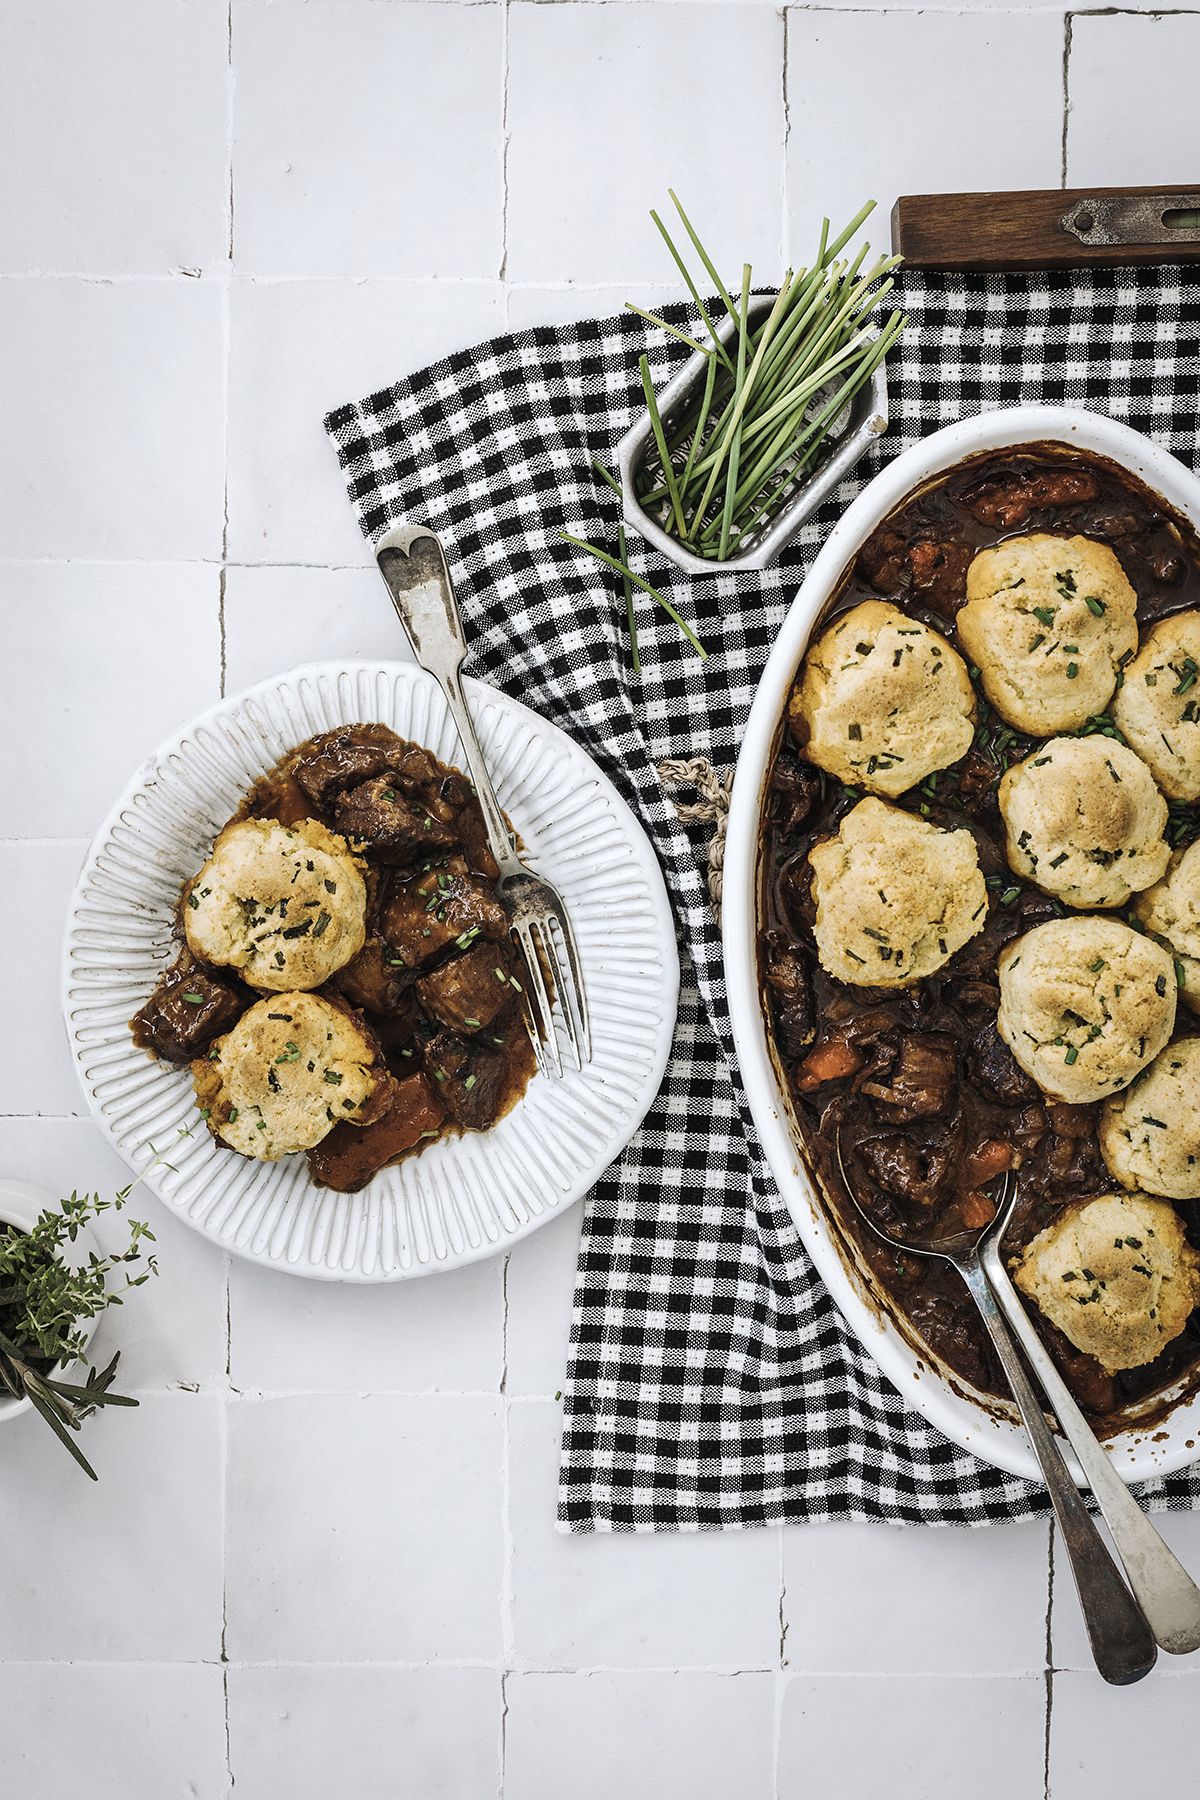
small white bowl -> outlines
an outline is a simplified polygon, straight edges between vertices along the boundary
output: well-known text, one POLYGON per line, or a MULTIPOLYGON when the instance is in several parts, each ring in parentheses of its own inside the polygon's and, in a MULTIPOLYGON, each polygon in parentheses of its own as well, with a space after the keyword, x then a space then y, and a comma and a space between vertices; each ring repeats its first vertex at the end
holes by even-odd
MULTIPOLYGON (((1171 455, 1131 428, 1096 413, 1052 406, 1031 405, 993 410, 934 432, 890 463, 851 504, 820 550, 779 632, 756 693, 738 760, 727 832, 724 872, 723 941, 729 1004, 740 1071, 767 1160, 802 1240, 846 1321, 902 1396, 951 1441, 1004 1471, 1040 1483, 1040 1472, 1015 1413, 974 1390, 908 1341, 895 1324, 865 1261, 837 1232, 803 1157, 768 1040, 757 963, 758 832, 767 774, 789 690, 815 623, 847 565, 870 534, 907 495, 970 456, 1004 448, 1048 442, 1105 457, 1145 483, 1200 530, 1200 480, 1171 455)), ((1140 1427, 1130 1426, 1107 1441, 1114 1463, 1127 1482, 1161 1478, 1200 1460, 1200 1391, 1140 1427)), ((1080 1479, 1072 1453, 1065 1449, 1068 1464, 1080 1479)))
MULTIPOLYGON (((23 1182, 0 1178, 0 1225, 13 1225, 24 1231, 30 1230, 42 1212, 59 1204, 58 1197, 49 1190, 23 1182)), ((73 1267, 83 1266, 90 1251, 100 1255, 100 1247, 89 1227, 85 1225, 79 1228, 74 1243, 65 1246, 66 1261, 73 1267)), ((33 1408, 29 1398, 18 1399, 4 1390, 0 1394, 0 1425, 33 1408)), ((56 1378, 67 1374, 67 1365, 57 1365, 50 1373, 56 1378)), ((96 1321, 91 1320, 85 1326, 89 1342, 94 1332, 96 1321)))

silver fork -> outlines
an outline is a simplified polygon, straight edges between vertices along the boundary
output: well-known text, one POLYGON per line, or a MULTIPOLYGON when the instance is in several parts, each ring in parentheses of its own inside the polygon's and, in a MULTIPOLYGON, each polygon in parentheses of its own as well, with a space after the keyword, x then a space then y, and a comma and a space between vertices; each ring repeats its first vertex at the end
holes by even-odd
POLYGON ((384 535, 375 546, 376 562, 419 665, 438 680, 454 721, 481 809, 491 851, 499 868, 498 889, 523 956, 528 980, 522 989, 526 1022, 540 1071, 562 1077, 563 1071, 547 974, 557 997, 577 1069, 591 1058, 590 1026, 580 960, 568 913, 554 885, 531 872, 521 860, 500 808, 467 704, 460 673, 466 654, 466 642, 441 543, 429 527, 402 524, 384 535), (555 931, 563 944, 560 955, 555 931))

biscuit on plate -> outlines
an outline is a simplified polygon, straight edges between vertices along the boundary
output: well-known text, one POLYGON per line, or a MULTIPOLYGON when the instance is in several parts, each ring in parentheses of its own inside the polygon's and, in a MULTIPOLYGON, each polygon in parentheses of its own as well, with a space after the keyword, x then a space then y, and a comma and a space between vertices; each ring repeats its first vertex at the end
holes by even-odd
POLYGON ((987 890, 970 831, 946 831, 872 797, 860 801, 842 820, 837 835, 815 845, 809 854, 816 911, 814 930, 820 962, 834 978, 858 987, 908 987, 938 968, 982 928, 987 912, 987 890))
POLYGON ((252 987, 273 992, 316 988, 359 953, 365 941, 366 890, 360 866, 344 840, 313 819, 286 826, 274 820, 253 818, 235 822, 220 832, 210 857, 189 886, 183 916, 188 946, 201 961, 234 969, 252 987))
POLYGON ((1193 1010, 1200 1011, 1200 839, 1171 856, 1166 874, 1158 883, 1135 899, 1132 909, 1149 932, 1162 939, 1173 954, 1181 996, 1193 1010))
POLYGON ((1030 735, 1045 736, 1078 728, 1092 715, 1102 712, 1113 694, 1120 664, 1137 650, 1136 596, 1112 548, 1087 538, 1035 533, 1010 539, 976 554, 967 572, 967 601, 956 617, 958 643, 978 669, 988 701, 1009 724, 1030 735))
POLYGON ((1113 718, 1134 750, 1143 758, 1169 798, 1194 802, 1200 795, 1200 612, 1188 611, 1159 620, 1146 634, 1136 655, 1123 671, 1124 678, 1112 707, 1113 718))
POLYGON ((1149 1364, 1183 1330, 1200 1297, 1200 1254, 1187 1242, 1179 1216, 1168 1202, 1139 1193, 1119 1193, 1091 1199, 1062 1214, 1029 1243, 1013 1271, 1016 1284, 1076 1348, 1095 1358, 1109 1374, 1149 1364))
POLYGON ((1176 1006, 1176 980, 1170 956, 1157 944, 1114 917, 1074 916, 1047 922, 1012 940, 999 955, 998 974, 1001 997, 996 1026, 1020 1066, 1048 1096, 1079 1105, 1097 1101, 1130 1084, 1166 1044, 1173 1030, 1176 1006))
POLYGON ((1008 861, 1015 872, 1075 907, 1114 907, 1159 880, 1171 855, 1166 841, 1167 807, 1147 767, 1135 753, 1105 735, 1053 738, 1005 773, 999 787, 999 805, 1006 824, 1008 861))
POLYGON ((370 1103, 385 1079, 377 1044, 348 1012, 311 993, 298 991, 269 996, 251 1006, 229 1033, 215 1041, 207 1057, 191 1064, 198 1105, 206 1114, 212 1135, 244 1155, 268 1162, 316 1146, 339 1121, 365 1125, 375 1116, 370 1103))
POLYGON ((1200 1037, 1173 1040, 1131 1086, 1105 1103, 1099 1129, 1100 1146, 1107 1167, 1122 1186, 1177 1199, 1200 1197, 1200 1037))
POLYGON ((976 702, 965 663, 942 635, 883 599, 860 603, 835 621, 810 649, 788 705, 788 724, 805 758, 848 784, 893 798, 963 756, 972 744, 976 702))

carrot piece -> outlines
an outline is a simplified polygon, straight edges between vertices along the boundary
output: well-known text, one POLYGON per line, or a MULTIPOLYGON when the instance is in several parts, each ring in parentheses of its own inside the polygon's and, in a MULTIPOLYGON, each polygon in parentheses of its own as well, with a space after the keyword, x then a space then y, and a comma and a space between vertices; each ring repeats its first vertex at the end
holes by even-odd
POLYGON ((1000 1140, 986 1140, 965 1158, 962 1173, 963 1182, 971 1187, 982 1187, 1011 1166, 1014 1152, 1012 1146, 1000 1140))
POLYGON ((854 1074, 861 1066, 861 1059, 856 1051, 841 1039, 833 1039, 824 1044, 816 1046, 800 1064, 795 1085, 799 1091, 810 1092, 830 1081, 854 1074))
POLYGON ((968 1229, 980 1229, 989 1224, 995 1215, 995 1207, 987 1195, 976 1189, 960 1196, 957 1203, 959 1212, 964 1226, 968 1229))

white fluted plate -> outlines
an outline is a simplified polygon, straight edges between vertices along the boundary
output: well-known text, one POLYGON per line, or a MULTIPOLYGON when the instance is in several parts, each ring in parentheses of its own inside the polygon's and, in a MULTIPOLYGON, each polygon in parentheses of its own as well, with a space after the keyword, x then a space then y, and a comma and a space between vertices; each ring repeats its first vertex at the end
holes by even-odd
POLYGON ((661 872, 642 827, 609 781, 571 738, 518 702, 477 681, 465 684, 500 800, 523 840, 529 864, 559 887, 576 929, 595 1040, 592 1062, 560 1081, 535 1074, 522 1100, 491 1131, 444 1139, 380 1174, 359 1194, 339 1195, 312 1183, 303 1155, 270 1164, 251 1161, 216 1143, 198 1114, 188 1071, 154 1060, 134 1044, 128 1023, 173 955, 172 925, 181 883, 206 859, 214 835, 252 782, 293 745, 336 724, 379 720, 459 766, 462 754, 439 689, 430 677, 408 664, 314 664, 266 681, 206 712, 163 746, 134 776, 92 844, 70 908, 64 962, 64 1011, 75 1064, 93 1115, 115 1149, 180 1219, 231 1252, 295 1274, 324 1279, 384 1282, 452 1268, 503 1249, 579 1199, 618 1155, 640 1124, 661 1082, 673 1035, 680 979, 674 925, 661 872))

